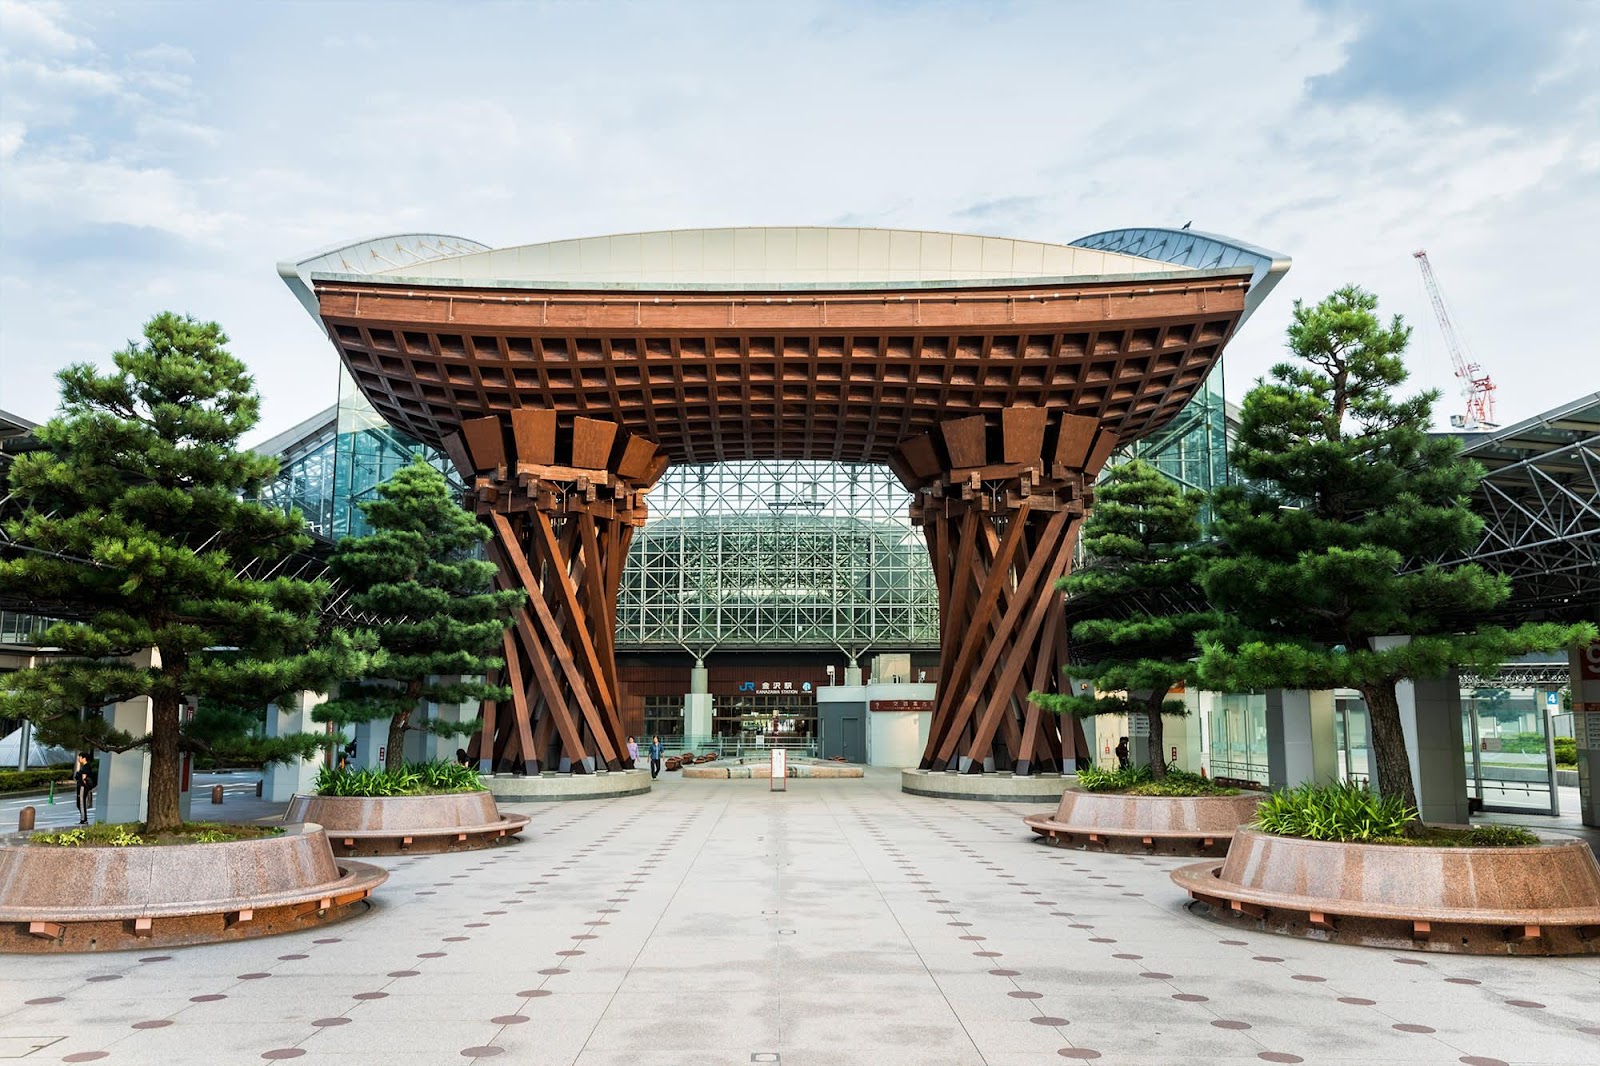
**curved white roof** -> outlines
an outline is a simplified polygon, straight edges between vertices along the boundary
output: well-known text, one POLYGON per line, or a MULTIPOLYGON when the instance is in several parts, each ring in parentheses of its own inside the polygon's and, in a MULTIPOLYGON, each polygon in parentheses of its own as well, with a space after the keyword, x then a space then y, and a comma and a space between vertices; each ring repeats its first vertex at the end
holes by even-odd
POLYGON ((1171 273, 1171 264, 1123 254, 1034 241, 929 231, 832 227, 741 227, 642 232, 556 241, 480 251, 371 271, 376 275, 473 283, 525 284, 554 282, 569 285, 737 285, 907 283, 1171 273))

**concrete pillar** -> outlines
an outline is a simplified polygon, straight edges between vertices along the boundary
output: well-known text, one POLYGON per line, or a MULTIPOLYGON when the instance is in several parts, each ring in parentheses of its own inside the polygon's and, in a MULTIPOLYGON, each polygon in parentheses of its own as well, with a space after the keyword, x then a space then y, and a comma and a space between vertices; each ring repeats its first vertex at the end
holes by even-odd
POLYGON ((1265 693, 1268 770, 1269 785, 1274 788, 1292 788, 1302 783, 1331 784, 1338 782, 1338 772, 1334 698, 1331 690, 1318 691, 1271 689, 1265 693))
MULTIPOLYGON (((696 659, 690 675, 690 691, 685 697, 683 718, 685 737, 704 738, 710 736, 713 730, 713 697, 709 691, 709 673, 702 659, 696 659)), ((649 738, 641 738, 640 748, 643 758, 649 746, 649 738)))
POLYGON ((1577 751, 1580 817, 1583 826, 1600 827, 1600 642, 1570 653, 1570 679, 1572 696, 1573 728, 1577 751))
POLYGON ((844 672, 844 686, 863 686, 863 672, 857 660, 851 659, 844 672))
POLYGON ((350 765, 354 768, 380 768, 385 765, 388 739, 389 718, 382 718, 356 724, 353 728, 356 747, 356 756, 350 765))
MULTIPOLYGON (((304 691, 290 694, 267 707, 265 735, 275 737, 326 732, 327 726, 312 720, 312 710, 329 698, 326 694, 304 691)), ((287 802, 295 793, 308 794, 313 790, 316 777, 322 763, 322 754, 318 751, 306 759, 272 764, 263 770, 263 798, 272 802, 287 802)))
MULTIPOLYGON (((95 820, 108 823, 141 822, 146 819, 149 776, 149 754, 141 748, 122 753, 99 752, 98 786, 95 795, 95 820)), ((147 734, 151 728, 152 702, 148 697, 139 697, 106 706, 103 713, 109 727, 138 736, 147 734)))
MULTIPOLYGON (((1430 824, 1465 824, 1469 819, 1466 761, 1467 755, 1462 727, 1463 713, 1458 673, 1452 668, 1443 678, 1401 681, 1395 688, 1421 819, 1430 824)), ((1372 639, 1374 649, 1380 651, 1409 644, 1411 636, 1389 636, 1372 639)))

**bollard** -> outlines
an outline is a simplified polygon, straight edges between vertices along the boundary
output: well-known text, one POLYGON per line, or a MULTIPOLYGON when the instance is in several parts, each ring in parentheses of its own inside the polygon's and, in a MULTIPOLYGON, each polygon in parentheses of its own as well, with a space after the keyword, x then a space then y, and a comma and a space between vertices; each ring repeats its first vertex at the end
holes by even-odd
POLYGON ((30 832, 35 828, 36 811, 35 807, 31 806, 25 806, 19 811, 18 824, 18 832, 30 832))
POLYGON ((48 801, 50 805, 55 805, 55 788, 56 782, 52 779, 49 784, 49 799, 48 801))
POLYGON ((256 798, 262 798, 263 794, 264 779, 258 779, 255 788, 256 798))
POLYGON ((215 805, 219 805, 223 803, 223 795, 224 791, 222 785, 218 784, 213 786, 211 793, 211 803, 215 805))

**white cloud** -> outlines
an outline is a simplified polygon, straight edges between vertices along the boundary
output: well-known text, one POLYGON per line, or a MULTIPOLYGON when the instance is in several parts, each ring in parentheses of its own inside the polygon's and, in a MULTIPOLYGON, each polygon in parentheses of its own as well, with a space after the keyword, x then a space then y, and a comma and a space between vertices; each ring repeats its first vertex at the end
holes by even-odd
MULTIPOLYGON (((1432 325, 1409 252, 1428 245, 1489 366, 1516 347, 1517 370, 1500 397, 1520 418, 1560 400, 1575 379, 1560 334, 1580 334, 1581 295, 1565 309, 1550 281, 1523 267, 1538 247, 1589 246, 1600 236, 1583 190, 1600 169, 1592 96, 1542 93, 1543 121, 1478 121, 1466 109, 1424 108, 1405 96, 1308 99, 1308 83, 1345 65, 1360 33, 1356 19, 1279 3, 1246 10, 1183 5, 856 5, 804 2, 786 6, 518 5, 500 8, 491 34, 479 11, 429 2, 386 7, 380 24, 363 5, 319 5, 315 34, 280 5, 156 5, 136 19, 71 22, 76 45, 54 52, 40 42, 8 51, 6 124, 0 126, 8 223, 22 204, 26 230, 0 247, 0 268, 71 288, 96 283, 94 312, 61 319, 7 293, 0 353, 52 349, 62 332, 107 351, 166 300, 223 322, 261 379, 270 429, 308 415, 331 401, 333 353, 272 272, 276 260, 340 240, 411 229, 453 232, 497 245, 657 226, 828 222, 966 229, 1061 241, 1111 226, 1186 222, 1291 253, 1296 267, 1229 350, 1233 393, 1278 357, 1292 297, 1316 299, 1349 280, 1366 284, 1425 331, 1432 325), (134 227, 173 241, 163 256, 145 245, 39 256, 34 247, 99 226, 134 227), (136 287, 106 282, 120 274, 147 279, 136 287)), ((1570 68, 1582 51, 1569 44, 1559 62, 1570 68)))
POLYGON ((26 3, 19 0, 0 0, 0 38, 4 39, 8 49, 34 47, 53 52, 71 52, 85 47, 87 42, 69 31, 62 25, 66 15, 64 5, 57 3, 26 3))

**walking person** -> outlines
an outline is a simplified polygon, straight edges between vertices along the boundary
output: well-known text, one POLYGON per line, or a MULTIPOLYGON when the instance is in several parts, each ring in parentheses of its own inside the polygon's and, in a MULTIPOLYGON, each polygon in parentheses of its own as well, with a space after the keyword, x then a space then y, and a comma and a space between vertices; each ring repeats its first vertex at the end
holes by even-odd
POLYGON ((79 752, 76 759, 76 764, 72 777, 75 787, 77 808, 80 815, 79 825, 88 824, 90 812, 93 806, 93 793, 97 785, 97 772, 91 760, 91 752, 79 752))
POLYGON ((649 760, 652 779, 656 778, 660 773, 664 748, 659 735, 653 737, 649 749, 649 760))
POLYGON ((1124 770, 1128 768, 1130 759, 1130 752, 1129 737, 1123 736, 1116 747, 1114 753, 1118 761, 1118 768, 1124 770))
POLYGON ((636 740, 632 735, 627 738, 626 750, 628 754, 629 764, 629 768, 636 767, 639 752, 636 740))

